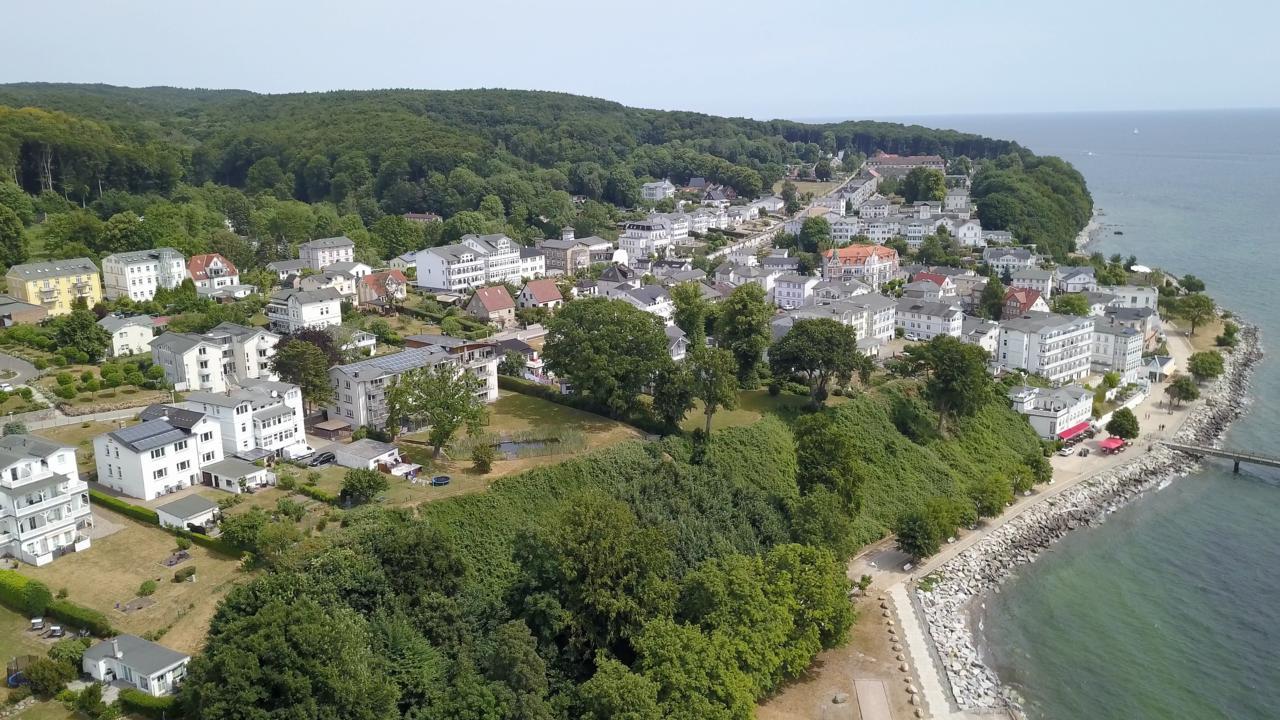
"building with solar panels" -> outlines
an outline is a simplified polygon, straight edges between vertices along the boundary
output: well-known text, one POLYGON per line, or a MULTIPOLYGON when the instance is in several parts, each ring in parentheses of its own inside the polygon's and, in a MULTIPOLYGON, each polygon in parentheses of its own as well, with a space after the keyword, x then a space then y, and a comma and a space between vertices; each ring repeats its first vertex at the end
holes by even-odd
POLYGON ((199 483, 201 466, 223 460, 224 452, 219 424, 204 413, 166 405, 151 405, 139 414, 142 423, 102 434, 93 440, 99 483, 129 496, 149 500, 199 483))
POLYGON ((34 565, 45 565, 65 553, 86 549, 91 545, 88 531, 92 523, 87 485, 79 478, 74 447, 26 434, 0 437, 0 556, 12 556, 34 565))
POLYGON ((380 429, 387 425, 386 391, 399 376, 407 371, 427 367, 452 367, 469 371, 483 382, 477 394, 486 403, 495 402, 498 396, 497 369, 501 356, 495 344, 488 342, 448 342, 454 338, 443 338, 444 344, 430 344, 331 368, 330 374, 335 390, 335 403, 327 410, 329 419, 342 419, 354 427, 367 426, 380 429))

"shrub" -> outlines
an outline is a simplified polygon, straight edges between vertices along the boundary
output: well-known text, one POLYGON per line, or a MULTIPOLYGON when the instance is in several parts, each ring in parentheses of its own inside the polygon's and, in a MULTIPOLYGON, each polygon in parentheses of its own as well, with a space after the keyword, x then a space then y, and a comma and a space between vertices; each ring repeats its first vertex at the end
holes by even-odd
POLYGON ((63 663, 75 668, 81 667, 82 654, 91 646, 92 642, 89 638, 63 638, 55 643, 48 651, 48 657, 56 662, 63 663))
POLYGON ((150 579, 141 583, 141 584, 138 590, 138 595, 142 597, 146 597, 154 594, 158 587, 156 581, 150 579))
POLYGON ((67 386, 74 385, 75 379, 71 373, 67 372, 61 372, 56 374, 55 378, 58 385, 61 386, 67 386))
POLYGON ((326 491, 319 488, 308 486, 303 486, 296 489, 298 493, 324 503, 331 504, 337 504, 339 498, 332 493, 326 491))
POLYGON ((74 386, 64 385, 60 385, 53 390, 53 394, 57 397, 68 400, 74 399, 76 396, 76 390, 74 386))
POLYGON ((493 445, 486 443, 478 443, 472 448, 471 457, 475 470, 480 473, 485 474, 490 472, 497 453, 493 445))
POLYGON ((281 490, 290 491, 294 490, 297 486, 297 482, 294 476, 290 474, 281 474, 277 480, 277 485, 281 490))
POLYGON ((65 599, 69 594, 67 588, 63 587, 58 590, 56 596, 57 599, 65 599))
POLYGON ((26 577, 13 570, 0 570, 0 603, 22 614, 29 616, 41 616, 53 600, 51 593, 44 584, 26 577))
POLYGON ((50 365, 49 361, 42 358, 37 358, 39 359, 34 360, 32 364, 38 370, 43 370, 47 369, 50 365))
POLYGON ((300 503, 288 498, 278 498, 276 509, 279 514, 296 522, 300 521, 305 514, 305 507, 300 503))
POLYGON ((148 508, 134 505, 123 500, 106 494, 101 491, 90 488, 92 503, 104 507, 142 522, 158 526, 159 520, 156 511, 148 508))
POLYGON ((168 696, 155 697, 134 688, 124 688, 119 694, 119 701, 122 708, 125 712, 159 720, 174 715, 176 698, 172 695, 168 696))
POLYGON ((88 383, 93 380, 94 380, 95 376, 93 372, 88 370, 86 370, 81 373, 80 378, 81 383, 88 383))
POLYGON ((173 580, 176 583, 180 583, 186 581, 197 573, 195 566, 186 566, 175 572, 173 580))
POLYGON ((34 694, 43 698, 51 698, 60 692, 65 686, 67 682, 75 677, 75 669, 67 665, 45 658, 39 658, 27 666, 23 671, 28 680, 34 694))
POLYGON ((185 551, 190 549, 193 543, 191 539, 182 536, 178 536, 175 541, 176 547, 178 551, 185 551))
POLYGON ((46 609, 45 614, 59 620, 68 625, 87 630, 95 636, 104 637, 115 634, 106 616, 99 611, 84 607, 65 600, 53 600, 46 609))

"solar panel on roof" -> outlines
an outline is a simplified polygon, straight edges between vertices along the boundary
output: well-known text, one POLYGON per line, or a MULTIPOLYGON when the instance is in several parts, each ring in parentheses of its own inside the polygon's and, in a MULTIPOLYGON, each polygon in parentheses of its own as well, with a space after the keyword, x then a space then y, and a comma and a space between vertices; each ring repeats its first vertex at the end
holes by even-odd
POLYGON ((187 433, 172 426, 166 421, 157 419, 119 430, 113 433, 117 439, 138 451, 144 451, 167 445, 187 437, 187 433))

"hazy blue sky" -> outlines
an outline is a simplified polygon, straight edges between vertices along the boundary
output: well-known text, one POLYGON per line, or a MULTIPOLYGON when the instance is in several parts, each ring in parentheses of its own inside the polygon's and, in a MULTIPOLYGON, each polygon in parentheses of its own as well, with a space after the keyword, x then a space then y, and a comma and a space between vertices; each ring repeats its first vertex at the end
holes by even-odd
POLYGON ((500 87, 559 90, 614 99, 631 105, 761 117, 856 117, 952 113, 1280 106, 1280 43, 1274 38, 1280 15, 1278 0, 1195 2, 1182 0, 851 0, 615 3, 602 0, 345 1, 219 0, 212 2, 134 0, 0 0, 3 45, 0 81, 63 81, 235 88, 266 92, 389 87, 439 88, 500 87))

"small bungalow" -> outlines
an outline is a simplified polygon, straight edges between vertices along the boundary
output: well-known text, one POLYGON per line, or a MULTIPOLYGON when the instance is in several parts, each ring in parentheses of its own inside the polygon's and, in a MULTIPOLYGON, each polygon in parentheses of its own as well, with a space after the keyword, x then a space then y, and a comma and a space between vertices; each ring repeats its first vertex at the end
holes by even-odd
POLYGON ((499 328, 506 328, 515 324, 515 303, 504 285, 478 288, 466 307, 467 313, 476 319, 486 322, 499 328))
POLYGON ((107 684, 124 682, 152 696, 163 696, 173 692, 186 673, 189 656, 139 637, 125 634, 101 642, 85 651, 82 657, 82 670, 98 681, 107 684))
POLYGON ((395 445, 366 438, 344 445, 337 445, 327 448, 335 454, 335 462, 342 467, 361 469, 378 470, 382 465, 389 469, 401 463, 399 450, 395 445))
POLYGON ((165 527, 204 533, 214 522, 219 510, 218 504, 195 493, 155 508, 160 524, 165 527))
POLYGON ((227 458, 220 461, 202 466, 201 471, 202 483, 208 486, 234 493, 251 492, 256 489, 272 486, 275 482, 275 475, 264 467, 236 458, 227 458))

